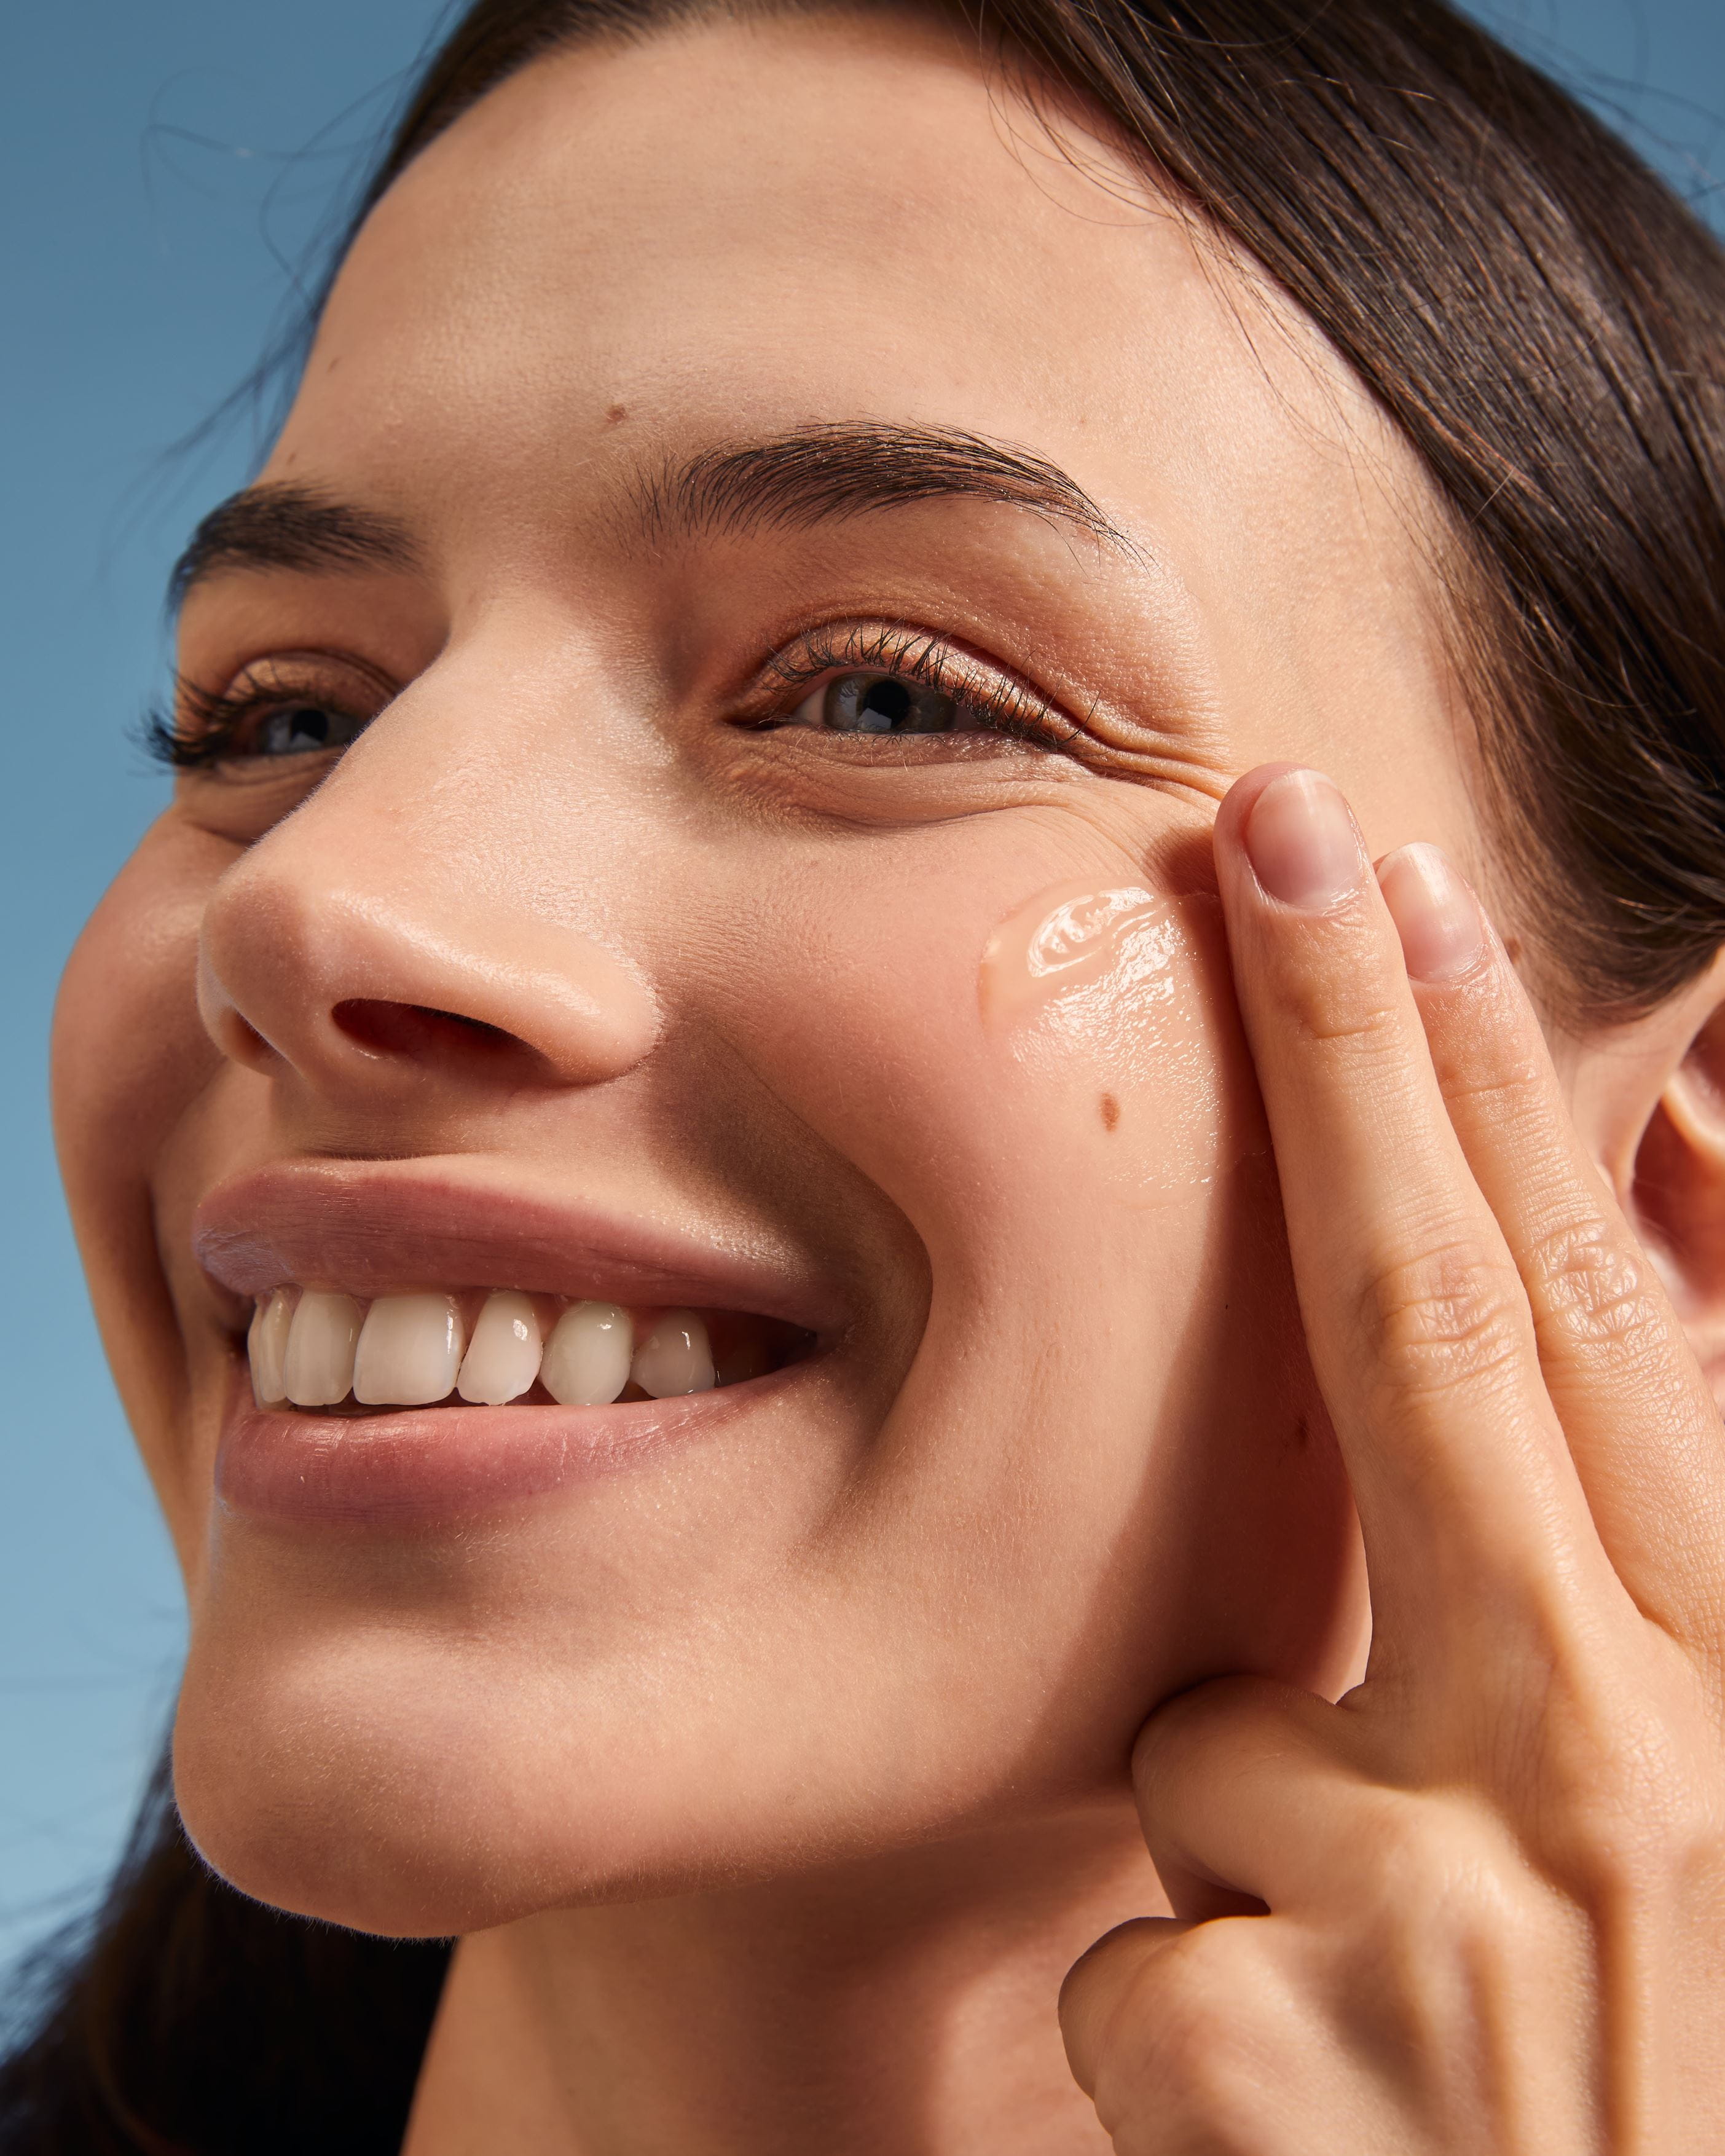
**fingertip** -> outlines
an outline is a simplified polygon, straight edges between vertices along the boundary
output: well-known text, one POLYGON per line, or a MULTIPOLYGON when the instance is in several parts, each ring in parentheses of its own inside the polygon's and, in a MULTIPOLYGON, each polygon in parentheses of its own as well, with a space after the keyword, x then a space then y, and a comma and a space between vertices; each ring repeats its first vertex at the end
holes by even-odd
POLYGON ((1240 776, 1225 793, 1218 811, 1215 829, 1218 840, 1244 850, 1244 831, 1251 811, 1262 793, 1276 778, 1305 767, 1294 762, 1281 761, 1258 765, 1240 776))
POLYGON ((1401 846, 1378 865, 1378 881, 1399 935, 1409 979, 1440 988, 1455 985, 1480 968, 1491 948, 1483 912, 1472 890, 1438 846, 1423 842, 1401 846))
POLYGON ((1358 824, 1343 793, 1327 775, 1301 765, 1282 764, 1259 767, 1231 790, 1224 808, 1235 804, 1220 831, 1224 848, 1236 839, 1257 896, 1296 914, 1322 915, 1353 899, 1369 881, 1370 866, 1358 824))

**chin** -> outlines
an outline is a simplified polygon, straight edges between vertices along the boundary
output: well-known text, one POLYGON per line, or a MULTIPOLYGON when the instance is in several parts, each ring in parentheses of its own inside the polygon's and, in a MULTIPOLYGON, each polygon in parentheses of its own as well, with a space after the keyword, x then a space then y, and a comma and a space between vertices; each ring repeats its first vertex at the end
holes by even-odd
POLYGON ((765 1714, 758 1671, 701 1672, 685 1699, 637 1688, 622 1702, 611 1685, 566 1671, 542 1681, 534 1656, 501 1663, 494 1647, 463 1650, 442 1629, 403 1623, 263 1641, 223 1626, 193 1640, 174 1733, 175 1793, 187 1832, 205 1862, 244 1894, 289 1912, 382 1936, 441 1938, 491 1928, 548 1909, 644 1899, 766 1880, 922 1840, 939 1825, 916 1801, 893 1803, 890 1785, 812 1737, 797 1715, 765 1714), (811 1750, 833 1763, 825 1793, 808 1788, 811 1750))
POLYGON ((552 1768, 542 1718, 495 1683, 482 1685, 443 1648, 393 1656, 360 1646, 331 1653, 326 1645, 259 1660, 193 1644, 173 1737, 176 1797, 188 1837, 211 1867, 246 1896, 290 1912, 374 1934, 446 1938, 497 1925, 552 1906, 647 1892, 665 1853, 644 1849, 629 1799, 629 1773, 590 1775, 566 1754, 552 1768))

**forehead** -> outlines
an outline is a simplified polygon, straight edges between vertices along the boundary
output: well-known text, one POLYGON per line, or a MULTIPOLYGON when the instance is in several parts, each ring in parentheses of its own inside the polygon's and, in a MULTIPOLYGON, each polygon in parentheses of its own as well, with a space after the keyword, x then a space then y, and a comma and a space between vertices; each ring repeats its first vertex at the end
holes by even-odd
POLYGON ((611 573, 616 508, 668 462, 725 443, 855 421, 963 432, 1022 447, 1060 468, 1158 563, 1205 643, 1215 702, 1265 719, 1238 728, 1241 754, 1298 755, 1364 778, 1349 746, 1388 767, 1422 732, 1431 747, 1420 783, 1455 761, 1425 549, 1430 503, 1409 452, 1308 321, 1076 119, 1044 116, 941 28, 892 16, 710 23, 549 56, 493 90, 415 161, 372 214, 338 280, 293 414, 265 476, 311 482, 401 516, 471 593, 534 559, 567 589, 567 565, 611 573), (1277 710, 1324 712, 1317 734, 1276 732, 1277 710))
POLYGON ((1344 473, 1361 454, 1395 457, 1367 405, 1303 320, 1227 259, 1120 157, 1073 122, 1049 126, 942 30, 906 20, 843 18, 706 25, 624 46, 589 46, 540 62, 492 92, 408 168, 362 232, 330 305, 299 420, 407 412, 500 459, 522 452, 542 471, 557 416, 586 423, 596 404, 647 421, 752 432, 854 416, 973 428, 1077 461, 1189 480, 1201 462, 1212 486, 1230 461, 1344 473))

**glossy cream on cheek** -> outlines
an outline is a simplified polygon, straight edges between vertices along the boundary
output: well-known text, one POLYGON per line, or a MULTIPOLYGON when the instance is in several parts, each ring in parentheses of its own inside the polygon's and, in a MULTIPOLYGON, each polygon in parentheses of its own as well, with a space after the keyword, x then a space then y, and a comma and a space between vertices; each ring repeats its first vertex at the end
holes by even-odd
POLYGON ((1219 902, 1206 896, 1167 898, 1141 886, 1073 883, 1050 887, 1014 911, 992 935, 982 957, 978 989, 983 1024, 1014 1060, 1056 1096, 1065 1128, 1092 1152, 1101 1179, 1127 1204, 1162 1204, 1202 1191, 1243 1156, 1269 1148, 1260 1103, 1234 1000, 1219 902))

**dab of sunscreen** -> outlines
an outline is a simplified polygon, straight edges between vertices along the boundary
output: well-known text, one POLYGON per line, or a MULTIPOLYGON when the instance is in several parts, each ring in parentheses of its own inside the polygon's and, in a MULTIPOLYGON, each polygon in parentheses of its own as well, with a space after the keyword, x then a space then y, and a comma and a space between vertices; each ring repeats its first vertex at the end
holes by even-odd
POLYGON ((1157 1204, 1199 1192, 1245 1153, 1268 1150, 1260 1106, 1233 997, 1219 902, 1204 896, 1167 898, 1141 886, 1070 883, 1046 889, 1009 915, 991 936, 982 957, 978 990, 983 1025, 1055 1095, 1070 1128, 1093 1137, 1096 1167, 1105 1183, 1131 1204, 1157 1204))

